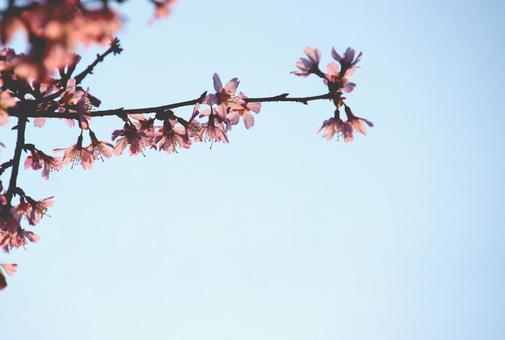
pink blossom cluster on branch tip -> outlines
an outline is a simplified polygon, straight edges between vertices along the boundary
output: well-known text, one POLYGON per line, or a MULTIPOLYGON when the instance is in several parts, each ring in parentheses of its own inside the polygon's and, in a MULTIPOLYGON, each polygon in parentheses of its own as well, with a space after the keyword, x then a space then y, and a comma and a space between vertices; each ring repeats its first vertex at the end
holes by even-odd
POLYGON ((291 72, 297 76, 306 77, 313 74, 321 78, 327 86, 335 107, 334 116, 324 121, 318 132, 323 132, 323 138, 330 140, 337 134, 337 138, 343 137, 345 143, 353 140, 354 131, 366 135, 366 125, 373 128, 373 123, 366 119, 354 115, 350 107, 344 102, 345 98, 342 93, 351 93, 357 85, 348 79, 356 72, 358 62, 362 59, 362 51, 356 57, 355 50, 349 47, 341 56, 333 47, 331 53, 334 60, 328 64, 324 74, 319 67, 321 56, 320 50, 306 47, 304 51, 307 57, 300 58, 296 65, 299 70, 291 72), (345 122, 340 116, 340 110, 343 106, 347 118, 345 122))

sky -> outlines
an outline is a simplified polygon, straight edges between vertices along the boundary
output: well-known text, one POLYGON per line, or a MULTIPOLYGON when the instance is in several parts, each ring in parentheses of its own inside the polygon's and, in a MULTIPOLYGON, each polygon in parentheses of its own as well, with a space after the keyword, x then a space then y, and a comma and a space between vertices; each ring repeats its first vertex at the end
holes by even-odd
MULTIPOLYGON (((230 132, 230 145, 202 144, 174 155, 149 151, 144 158, 124 156, 96 163, 90 172, 77 167, 54 173, 46 183, 37 172, 22 171, 19 182, 34 197, 56 196, 54 206, 36 230, 42 241, 0 257, 0 262, 17 262, 20 268, 0 297, 0 340, 27 340, 240 339, 285 340, 339 339, 354 340, 497 340, 505 338, 505 200, 504 113, 502 101, 505 86, 504 1, 299 0, 207 1, 180 0, 169 19, 148 25, 152 9, 145 1, 131 1, 124 6, 127 21, 120 37, 125 52, 102 63, 85 85, 103 101, 103 108, 152 106, 194 98, 212 87, 212 74, 217 71, 224 81, 236 76, 241 80, 239 89, 250 96, 268 96, 287 92, 299 96, 325 93, 320 79, 296 77, 290 73, 307 45, 321 49, 323 65, 331 61, 331 46, 341 51, 350 46, 365 53, 354 80, 358 85, 346 100, 356 114, 375 122, 367 136, 357 136, 352 143, 323 140, 316 130, 333 112, 329 102, 264 104, 252 130, 239 125, 230 132)), ((48 150, 73 144, 78 133, 57 120, 42 129, 28 127, 29 140, 48 150)), ((98 136, 105 139, 122 124, 116 118, 93 121, 98 136)), ((91 61, 98 49, 85 50, 85 61, 91 61)), ((9 142, 9 131, 4 128, 1 141, 9 142)), ((0 155, 3 160, 12 152, 11 147, 0 155)), ((190 115, 188 108, 176 113, 190 115)))

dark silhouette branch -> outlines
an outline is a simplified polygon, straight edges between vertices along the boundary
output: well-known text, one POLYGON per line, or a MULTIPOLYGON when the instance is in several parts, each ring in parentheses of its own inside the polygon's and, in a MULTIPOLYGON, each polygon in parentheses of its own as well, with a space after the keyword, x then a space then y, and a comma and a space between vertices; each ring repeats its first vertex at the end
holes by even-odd
POLYGON ((119 54, 123 51, 119 44, 119 40, 116 38, 111 42, 110 46, 105 52, 101 54, 97 54, 96 58, 86 69, 81 72, 76 76, 75 75, 76 84, 77 84, 81 83, 84 78, 90 74, 93 74, 94 68, 95 66, 104 61, 105 57, 112 53, 115 55, 119 54))
POLYGON ((6 195, 7 201, 10 202, 13 195, 17 186, 17 179, 21 157, 21 154, 24 146, 25 138, 25 131, 27 119, 24 117, 19 117, 17 127, 17 140, 13 158, 12 159, 12 170, 10 178, 9 185, 6 195))
MULTIPOLYGON (((160 113, 172 109, 194 105, 202 102, 207 94, 207 92, 205 92, 197 98, 185 101, 168 104, 160 106, 139 108, 121 108, 105 110, 99 110, 87 112, 86 114, 92 117, 118 116, 122 117, 127 114, 137 114, 160 113)), ((328 93, 314 96, 300 97, 289 97, 289 93, 284 93, 279 95, 267 97, 253 97, 244 99, 247 102, 290 102, 301 103, 306 105, 311 101, 330 99, 332 98, 331 93, 328 93)), ((44 112, 22 108, 12 108, 9 114, 12 116, 20 117, 21 112, 24 112, 23 116, 30 118, 58 118, 77 119, 77 115, 69 112, 44 112)))

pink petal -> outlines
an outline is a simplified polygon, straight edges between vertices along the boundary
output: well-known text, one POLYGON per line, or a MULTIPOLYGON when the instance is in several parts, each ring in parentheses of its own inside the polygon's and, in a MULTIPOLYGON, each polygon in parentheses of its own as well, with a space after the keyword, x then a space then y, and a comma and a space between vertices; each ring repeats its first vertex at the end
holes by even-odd
POLYGON ((253 115, 249 112, 245 112, 243 115, 243 120, 246 128, 248 129, 254 125, 254 119, 253 115))
POLYGON ((225 90, 230 93, 235 94, 236 91, 240 82, 239 82, 238 78, 232 78, 225 86, 225 90))
POLYGON ((1 266, 9 276, 13 276, 17 269, 17 264, 0 264, 0 268, 1 266))
POLYGON ((214 73, 213 78, 213 85, 216 92, 222 91, 220 90, 224 87, 222 87, 222 83, 218 74, 216 73, 214 73))

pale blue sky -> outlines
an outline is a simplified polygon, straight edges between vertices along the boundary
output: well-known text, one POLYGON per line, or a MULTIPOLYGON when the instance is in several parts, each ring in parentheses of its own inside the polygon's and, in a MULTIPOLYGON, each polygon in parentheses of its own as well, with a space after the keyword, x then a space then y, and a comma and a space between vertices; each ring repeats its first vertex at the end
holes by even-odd
MULTIPOLYGON (((146 158, 125 156, 96 164, 92 171, 64 169, 45 183, 36 172, 23 172, 20 179, 26 191, 37 197, 56 196, 55 206, 38 229, 42 242, 1 257, 2 261, 19 263, 20 269, 0 298, 0 340, 55 340, 212 339, 283 340, 328 339, 365 340, 497 340, 505 338, 505 199, 504 114, 502 100, 505 87, 504 9, 503 1, 200 1, 180 0, 170 20, 146 25, 152 9, 139 0, 126 6, 129 21, 121 36, 125 53, 104 63, 86 83, 107 107, 157 105, 195 97, 212 86, 212 74, 217 71, 225 81, 234 76, 241 78, 241 89, 251 97, 289 92, 300 96, 325 92, 318 79, 302 79, 289 74, 305 45, 321 48, 324 64, 330 61, 331 46, 343 51, 349 45, 365 53, 355 80, 359 86, 347 98, 355 113, 373 121, 376 126, 351 144, 324 141, 314 132, 332 114, 331 104, 265 104, 253 129, 235 128, 229 145, 199 145, 175 155, 149 152, 146 158)), ((67 129, 63 122, 54 122, 42 130, 29 129, 29 139, 48 149, 72 145, 78 132, 67 129)), ((122 125, 117 118, 94 123, 101 138, 122 125)))

